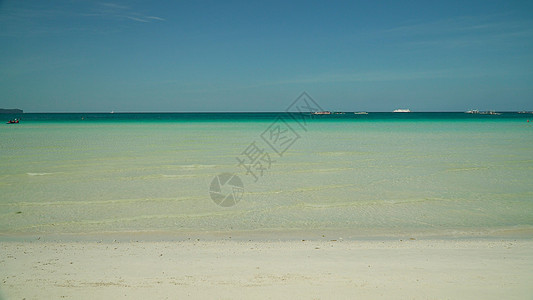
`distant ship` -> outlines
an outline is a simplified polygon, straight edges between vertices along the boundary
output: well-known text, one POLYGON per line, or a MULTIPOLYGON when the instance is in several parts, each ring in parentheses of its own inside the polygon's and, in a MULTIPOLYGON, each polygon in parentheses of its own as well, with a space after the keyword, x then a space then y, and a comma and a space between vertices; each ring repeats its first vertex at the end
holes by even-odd
POLYGON ((396 113, 409 113, 411 112, 410 109, 397 109, 392 112, 396 113))
POLYGON ((485 111, 483 112, 479 112, 479 114, 494 115, 500 115, 502 114, 494 111, 485 111))
POLYGON ((354 114, 359 115, 366 115, 369 113, 367 112, 354 112, 354 114))
POLYGON ((313 115, 329 115, 332 113, 329 111, 320 111, 316 112, 312 112, 313 115))
POLYGON ((6 109, 0 108, 0 114, 22 114, 23 112, 23 110, 19 109, 6 109))
POLYGON ((473 110, 469 110, 464 113, 471 114, 475 114, 492 115, 500 115, 502 114, 494 111, 485 111, 473 110))

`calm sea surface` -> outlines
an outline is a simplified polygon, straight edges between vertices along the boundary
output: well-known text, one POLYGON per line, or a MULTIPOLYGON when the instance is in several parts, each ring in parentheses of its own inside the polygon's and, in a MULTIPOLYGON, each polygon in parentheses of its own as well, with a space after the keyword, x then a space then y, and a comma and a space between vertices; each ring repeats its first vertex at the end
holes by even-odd
POLYGON ((88 114, 23 114, 21 123, 16 125, 3 124, 13 116, 1 115, 0 136, 0 235, 155 231, 174 232, 225 232, 242 231, 343 230, 362 235, 432 234, 439 235, 484 234, 521 231, 532 232, 533 224, 533 114, 474 115, 459 113, 382 113, 333 115, 293 120, 289 115, 274 113, 200 113, 88 114), (222 195, 235 195, 240 202, 230 207, 219 206, 211 198, 210 190, 213 177, 225 172, 237 175, 244 186, 225 184, 218 192, 222 195))

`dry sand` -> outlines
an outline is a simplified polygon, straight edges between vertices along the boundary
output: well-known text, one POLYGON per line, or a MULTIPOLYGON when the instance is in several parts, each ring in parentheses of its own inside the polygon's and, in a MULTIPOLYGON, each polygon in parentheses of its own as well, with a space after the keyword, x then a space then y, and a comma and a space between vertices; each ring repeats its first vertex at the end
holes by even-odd
POLYGON ((395 240, 336 240, 323 241, 236 241, 228 240, 142 241, 83 241, 69 242, 36 240, 30 241, 0 241, 0 298, 11 299, 172 299, 192 298, 215 299, 408 299, 533 299, 533 240, 529 239, 395 240))

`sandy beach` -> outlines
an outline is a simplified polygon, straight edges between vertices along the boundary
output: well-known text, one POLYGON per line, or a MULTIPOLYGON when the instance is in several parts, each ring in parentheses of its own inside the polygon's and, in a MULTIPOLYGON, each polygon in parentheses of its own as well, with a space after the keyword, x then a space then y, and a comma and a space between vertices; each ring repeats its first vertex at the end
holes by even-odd
POLYGON ((59 240, 3 241, 0 247, 0 270, 2 299, 251 299, 355 299, 530 299, 533 293, 530 281, 533 276, 533 239, 423 239, 342 240, 325 236, 322 240, 250 241, 224 239, 218 240, 185 239, 178 241, 140 241, 128 240, 76 241, 63 242, 59 240))

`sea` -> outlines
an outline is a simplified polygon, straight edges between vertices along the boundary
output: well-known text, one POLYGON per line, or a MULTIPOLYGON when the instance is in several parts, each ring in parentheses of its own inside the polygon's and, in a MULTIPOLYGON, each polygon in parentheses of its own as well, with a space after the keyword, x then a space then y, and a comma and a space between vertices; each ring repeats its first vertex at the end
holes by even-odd
POLYGON ((456 237, 518 235, 533 236, 533 115, 508 112, 499 115, 451 113, 386 113, 313 115, 304 113, 26 113, 18 115, 1 115, 0 136, 0 236, 73 235, 93 235, 113 233, 167 233, 174 234, 209 233, 224 236, 268 233, 274 236, 335 232, 348 237, 408 237, 456 237), (4 124, 14 116, 21 119, 20 124, 4 124))

